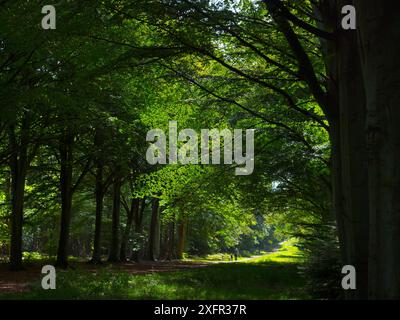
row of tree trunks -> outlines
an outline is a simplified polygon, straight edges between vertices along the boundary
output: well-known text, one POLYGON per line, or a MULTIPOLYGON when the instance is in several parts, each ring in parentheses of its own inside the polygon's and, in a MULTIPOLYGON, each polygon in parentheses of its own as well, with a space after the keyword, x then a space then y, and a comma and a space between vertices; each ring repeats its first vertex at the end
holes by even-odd
MULTIPOLYGON (((140 199, 136 198, 131 201, 130 207, 129 208, 125 202, 124 204, 127 214, 127 222, 120 241, 120 221, 121 199, 121 194, 122 180, 116 176, 113 182, 113 199, 111 241, 108 261, 113 262, 127 261, 128 257, 127 251, 128 249, 128 243, 131 233, 132 227, 133 225, 135 234, 141 234, 143 215, 146 205, 146 198, 140 199)), ((95 193, 96 197, 96 216, 93 254, 90 263, 101 263, 101 232, 103 204, 105 193, 107 188, 107 184, 103 178, 103 171, 104 169, 102 165, 98 165, 96 172, 96 189, 95 193)), ((135 261, 139 261, 140 250, 133 250, 132 253, 131 260, 135 261)))
POLYGON ((11 186, 11 206, 12 210, 11 215, 11 235, 10 258, 10 268, 13 270, 18 270, 22 269, 22 244, 23 222, 23 212, 27 169, 29 164, 28 155, 28 149, 30 125, 27 113, 25 113, 23 117, 20 131, 20 141, 17 141, 15 125, 9 125, 9 140, 12 153, 10 160, 11 186))
POLYGON ((175 215, 167 221, 162 221, 163 208, 159 206, 159 199, 152 199, 152 214, 150 228, 148 247, 148 259, 155 261, 159 259, 162 260, 182 259, 186 247, 187 227, 187 217, 182 218, 179 223, 177 232, 179 241, 175 242, 175 215))

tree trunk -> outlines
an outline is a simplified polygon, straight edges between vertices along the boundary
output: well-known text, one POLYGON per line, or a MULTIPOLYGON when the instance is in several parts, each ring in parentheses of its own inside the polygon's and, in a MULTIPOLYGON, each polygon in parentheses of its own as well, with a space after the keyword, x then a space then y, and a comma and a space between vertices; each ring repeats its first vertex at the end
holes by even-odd
POLYGON ((375 299, 400 299, 400 172, 399 168, 400 160, 400 92, 399 88, 400 80, 400 22, 397 12, 390 1, 364 0, 355 0, 359 20, 358 31, 361 47, 360 54, 363 65, 363 75, 367 100, 367 117, 366 136, 368 147, 369 193, 370 234, 369 273, 369 297, 375 299))
POLYGON ((10 161, 11 185, 11 206, 12 210, 11 215, 11 233, 10 256, 10 268, 13 270, 18 270, 22 269, 22 244, 23 222, 23 211, 25 191, 25 186, 28 164, 29 119, 25 115, 22 120, 20 144, 18 143, 15 134, 15 126, 10 126, 9 131, 9 136, 10 146, 12 150, 12 155, 10 161))
POLYGON ((183 259, 183 254, 185 249, 186 239, 186 234, 187 222, 186 218, 183 218, 179 225, 178 230, 178 237, 177 254, 177 258, 179 259, 183 259))
POLYGON ((99 163, 96 170, 96 185, 95 189, 96 205, 95 229, 94 237, 94 241, 93 254, 91 262, 97 264, 101 263, 101 231, 102 223, 103 205, 104 195, 103 172, 103 166, 99 163))
MULTIPOLYGON (((5 190, 4 189, 5 199, 5 203, 12 203, 11 198, 11 184, 12 186, 11 179, 11 172, 7 172, 4 186, 5 190)), ((11 242, 6 243, 8 244, 4 244, 5 249, 4 254, 6 256, 9 258, 10 257, 11 249, 11 242)), ((11 215, 10 218, 5 220, 6 226, 7 224, 7 229, 11 235, 11 215)))
POLYGON ((328 118, 330 126, 330 137, 332 149, 331 168, 333 183, 333 206, 337 224, 343 265, 354 265, 357 271, 357 290, 346 291, 345 294, 347 299, 365 299, 368 295, 368 252, 369 230, 368 207, 368 187, 367 150, 364 132, 366 124, 365 90, 362 79, 362 68, 360 60, 357 35, 355 31, 341 29, 341 8, 349 2, 347 0, 325 1, 324 11, 320 12, 326 31, 336 31, 335 41, 322 41, 324 57, 329 78, 328 83, 328 104, 325 108, 329 110, 328 118))
POLYGON ((146 206, 146 198, 144 197, 141 202, 140 206, 140 210, 137 211, 137 213, 134 218, 135 236, 137 237, 138 245, 139 248, 135 248, 132 253, 131 258, 132 261, 134 261, 138 262, 142 251, 143 251, 143 245, 142 240, 140 237, 142 229, 142 224, 144 211, 146 206))
POLYGON ((174 250, 175 246, 175 221, 171 221, 169 227, 169 241, 168 254, 166 259, 169 260, 171 260, 175 258, 175 254, 174 250))
MULTIPOLYGON (((338 37, 337 50, 338 68, 339 76, 337 80, 339 92, 339 102, 340 116, 342 176, 343 203, 345 214, 344 219, 350 234, 346 245, 350 254, 345 264, 353 265, 357 271, 357 290, 348 292, 353 294, 352 298, 363 299, 368 298, 368 252, 369 234, 368 199, 369 195, 368 186, 367 154, 365 134, 366 118, 365 92, 363 82, 361 64, 359 56, 356 32, 348 30, 338 37)), ((347 3, 343 1, 338 8, 338 12, 347 3)))
POLYGON ((165 228, 164 238, 163 249, 163 259, 166 260, 172 260, 174 257, 173 251, 174 249, 174 233, 175 225, 174 221, 170 221, 165 228))
POLYGON ((111 262, 120 262, 119 249, 120 251, 119 242, 120 217, 121 198, 120 200, 121 194, 121 179, 118 175, 114 178, 113 189, 113 201, 112 222, 112 226, 111 243, 109 256, 108 261, 111 262))
POLYGON ((155 198, 153 198, 152 203, 152 209, 151 220, 149 236, 149 243, 148 258, 153 261, 156 260, 156 252, 157 248, 156 247, 158 240, 157 238, 158 220, 159 199, 155 198))
POLYGON ((134 219, 134 217, 138 215, 139 210, 139 206, 140 200, 138 199, 133 199, 131 205, 130 209, 127 213, 127 221, 123 236, 121 242, 120 257, 121 261, 126 261, 127 259, 127 246, 129 238, 130 232, 131 234, 131 229, 134 219))
POLYGON ((165 207, 159 207, 158 217, 157 221, 156 228, 154 243, 154 256, 156 257, 156 261, 160 259, 161 252, 162 232, 162 215, 164 208, 165 207))
POLYGON ((70 231, 70 227, 72 212, 72 185, 73 163, 73 153, 72 149, 73 141, 73 135, 68 127, 60 141, 60 159, 61 163, 60 180, 61 202, 61 224, 59 241, 56 265, 65 268, 68 266, 68 250, 70 231))

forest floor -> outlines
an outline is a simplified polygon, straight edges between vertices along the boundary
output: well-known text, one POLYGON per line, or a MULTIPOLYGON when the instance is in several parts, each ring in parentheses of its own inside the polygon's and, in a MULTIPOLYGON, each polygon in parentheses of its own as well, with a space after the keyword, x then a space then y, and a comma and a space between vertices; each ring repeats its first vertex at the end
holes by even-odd
POLYGON ((303 261, 303 257, 298 249, 290 245, 283 245, 278 251, 259 257, 241 260, 236 262, 194 261, 151 262, 111 264, 96 266, 80 262, 71 262, 71 269, 57 271, 57 290, 42 290, 41 285, 41 267, 44 263, 32 262, 26 266, 26 270, 18 272, 7 271, 6 265, 0 265, 0 299, 305 299, 309 298, 305 291, 306 281, 299 272, 303 261))
MULTIPOLYGON (((193 261, 155 261, 142 261, 138 263, 129 262, 113 264, 104 263, 100 265, 95 265, 84 262, 72 261, 74 262, 70 262, 70 271, 74 272, 76 270, 83 272, 89 272, 95 274, 103 272, 106 270, 115 273, 140 274, 144 274, 164 272, 172 272, 185 269, 205 267, 212 263, 193 261)), ((53 265, 55 262, 42 260, 26 262, 23 270, 17 272, 9 270, 8 265, 4 263, 0 265, 0 298, 3 293, 16 293, 25 292, 30 290, 30 285, 38 281, 42 278, 41 269, 44 265, 48 264, 53 265)))

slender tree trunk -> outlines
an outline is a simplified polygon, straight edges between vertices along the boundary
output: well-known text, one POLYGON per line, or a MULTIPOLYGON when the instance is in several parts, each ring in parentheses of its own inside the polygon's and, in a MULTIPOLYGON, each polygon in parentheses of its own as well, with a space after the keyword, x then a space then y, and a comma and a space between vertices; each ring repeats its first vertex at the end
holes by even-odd
POLYGON ((164 207, 159 207, 158 213, 158 217, 156 225, 156 229, 154 243, 154 255, 156 260, 159 260, 160 258, 161 251, 162 233, 162 213, 164 209, 164 207))
POLYGON ((171 260, 175 258, 174 247, 175 249, 175 223, 176 222, 172 221, 169 226, 169 246, 168 251, 167 260, 171 260))
POLYGON ((174 248, 174 232, 175 226, 174 221, 169 221, 165 228, 164 234, 163 251, 163 259, 166 260, 172 260, 174 256, 173 252, 174 248))
MULTIPOLYGON (((12 204, 11 197, 11 188, 12 190, 11 184, 12 186, 11 179, 11 172, 7 172, 7 173, 4 186, 5 188, 4 192, 5 194, 5 202, 8 203, 12 204)), ((11 242, 8 242, 8 243, 4 245, 6 249, 5 252, 5 256, 10 257, 11 249, 11 242)), ((11 216, 9 220, 8 218, 6 221, 7 228, 10 234, 11 234, 11 228, 12 230, 11 223, 11 216)))
POLYGON ((168 250, 168 222, 164 228, 162 228, 160 239, 160 260, 166 260, 166 258, 168 250))
POLYGON ((123 236, 121 242, 120 257, 121 261, 126 261, 127 259, 127 246, 129 238, 129 236, 131 232, 132 225, 134 221, 134 217, 138 215, 139 209, 140 200, 138 199, 133 199, 131 205, 130 209, 127 213, 127 221, 123 236))
POLYGON ((58 248, 56 265, 64 268, 68 266, 68 251, 70 232, 70 226, 72 214, 72 185, 73 163, 73 153, 72 149, 73 141, 73 135, 68 127, 60 141, 60 159, 61 163, 60 180, 61 202, 61 224, 58 248))
POLYGON ((186 236, 187 222, 186 218, 183 218, 178 227, 178 237, 177 254, 177 258, 179 259, 183 259, 183 254, 185 249, 186 241, 186 236))
POLYGON ((15 127, 10 125, 9 134, 10 146, 12 150, 12 155, 10 161, 11 185, 11 206, 12 210, 11 217, 11 234, 10 257, 10 268, 13 270, 18 270, 22 269, 22 244, 23 222, 23 212, 26 176, 28 165, 28 152, 27 148, 29 137, 29 121, 26 115, 22 120, 20 144, 17 141, 15 135, 15 127))
POLYGON ((101 263, 101 232, 102 222, 103 206, 104 194, 103 171, 103 166, 99 163, 96 170, 96 185, 95 189, 96 205, 95 229, 94 237, 94 241, 93 254, 91 262, 96 264, 101 263))
POLYGON ((111 243, 109 256, 108 261, 111 262, 119 262, 120 258, 119 254, 120 252, 120 248, 119 244, 120 242, 119 238, 120 226, 120 216, 121 198, 120 200, 121 194, 121 179, 118 175, 114 178, 113 189, 113 201, 112 222, 112 226, 111 243))
POLYGON ((143 249, 143 245, 141 237, 142 226, 143 216, 146 205, 146 198, 143 198, 140 205, 140 210, 137 211, 137 215, 135 215, 134 220, 135 236, 137 237, 138 245, 139 249, 137 248, 134 249, 131 256, 131 260, 134 261, 138 262, 140 256, 143 249))
POLYGON ((156 256, 155 258, 156 253, 157 237, 158 219, 159 203, 159 199, 155 198, 153 198, 152 203, 152 209, 151 220, 149 236, 149 243, 148 258, 153 261, 156 260, 156 256))

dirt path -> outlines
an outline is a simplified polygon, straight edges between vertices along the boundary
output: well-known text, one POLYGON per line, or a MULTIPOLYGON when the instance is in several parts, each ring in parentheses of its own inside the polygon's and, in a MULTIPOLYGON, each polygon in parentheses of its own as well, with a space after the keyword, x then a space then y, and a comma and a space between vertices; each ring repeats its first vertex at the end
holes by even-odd
MULTIPOLYGON (((72 268, 89 271, 95 273, 103 269, 107 269, 114 272, 126 272, 132 274, 143 274, 159 272, 169 272, 185 269, 207 267, 211 263, 203 262, 195 262, 191 261, 187 262, 175 261, 160 261, 158 262, 144 261, 139 263, 126 262, 111 265, 107 263, 100 265, 93 265, 83 262, 73 262, 70 264, 72 268)), ((30 283, 40 280, 42 275, 41 270, 42 266, 51 263, 47 262, 42 262, 40 263, 31 263, 27 265, 25 270, 19 271, 10 271, 6 264, 0 264, 0 294, 5 293, 13 293, 27 291, 30 283)))

